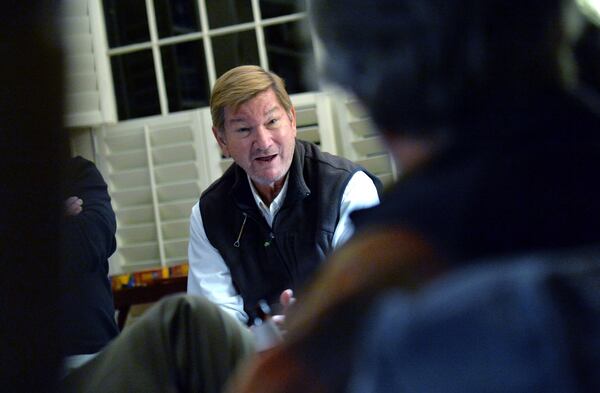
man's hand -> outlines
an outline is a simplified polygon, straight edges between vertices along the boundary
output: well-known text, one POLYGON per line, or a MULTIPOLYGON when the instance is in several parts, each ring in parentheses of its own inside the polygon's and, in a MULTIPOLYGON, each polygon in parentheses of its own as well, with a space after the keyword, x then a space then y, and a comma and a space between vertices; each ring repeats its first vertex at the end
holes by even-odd
POLYGON ((285 331, 284 326, 285 320, 285 316, 289 308, 297 300, 293 295, 293 291, 290 289, 286 289, 281 293, 280 298, 280 303, 282 306, 282 314, 273 316, 272 319, 276 324, 283 332, 285 331))
POLYGON ((72 196, 68 198, 67 198, 64 204, 65 211, 64 209, 64 211, 65 215, 70 216, 74 216, 78 214, 82 211, 82 208, 83 200, 76 196, 72 196))

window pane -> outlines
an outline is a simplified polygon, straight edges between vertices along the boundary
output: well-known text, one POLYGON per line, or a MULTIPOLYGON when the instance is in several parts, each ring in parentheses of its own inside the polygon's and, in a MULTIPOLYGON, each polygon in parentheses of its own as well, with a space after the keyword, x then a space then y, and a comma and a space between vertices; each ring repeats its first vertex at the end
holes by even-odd
POLYGON ((160 107, 153 60, 151 50, 146 50, 137 52, 121 55, 111 57, 111 61, 117 105, 119 119, 121 120, 159 114, 160 112, 160 107))
POLYGON ((159 38, 174 36, 194 32, 201 31, 197 4, 197 0, 154 0, 154 5, 155 9, 158 34, 159 38))
POLYGON ((202 41, 193 41, 180 44, 166 46, 161 48, 162 62, 170 112, 207 106, 209 101, 209 87, 204 53, 202 41))
POLYGON ((260 0, 261 19, 266 19, 275 17, 279 16, 288 15, 294 13, 306 11, 306 0, 260 0))
POLYGON ((206 6, 208 15, 209 25, 211 29, 254 21, 250 0, 206 0, 206 6))
POLYGON ((145 3, 145 0, 130 0, 126 1, 118 0, 104 0, 103 2, 107 35, 110 48, 117 47, 150 40, 145 3))
POLYGON ((269 26, 264 28, 265 41, 270 71, 271 70, 276 73, 285 80, 287 89, 290 94, 309 91, 311 86, 304 79, 303 69, 313 62, 313 53, 312 44, 308 35, 306 21, 302 20, 288 23, 269 26))
POLYGON ((246 65, 251 64, 256 65, 260 65, 255 29, 221 36, 212 37, 212 44, 217 78, 230 69, 240 65, 246 65))

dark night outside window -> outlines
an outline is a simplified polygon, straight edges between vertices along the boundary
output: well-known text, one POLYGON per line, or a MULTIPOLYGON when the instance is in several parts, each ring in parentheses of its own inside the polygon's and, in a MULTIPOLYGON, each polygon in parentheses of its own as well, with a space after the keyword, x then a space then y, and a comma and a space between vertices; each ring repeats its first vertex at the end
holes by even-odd
POLYGON ((169 106, 169 111, 171 112, 207 106, 209 102, 209 89, 205 64, 206 64, 202 42, 197 40, 180 44, 161 47, 161 53, 169 106))
POLYGON ((294 13, 306 11, 306 0, 260 0, 261 18, 266 19, 286 15, 294 13))
POLYGON ((111 62, 115 92, 117 99, 117 107, 119 119, 124 119, 154 115, 160 112, 160 106, 151 50, 145 50, 112 57, 111 62))
POLYGON ((264 29, 265 41, 269 63, 269 69, 281 76, 285 81, 288 92, 291 94, 309 91, 311 87, 305 81, 303 70, 309 65, 312 58, 312 46, 309 41, 304 38, 306 25, 304 21, 297 21, 265 27, 264 29))
POLYGON ((259 65, 260 63, 256 38, 256 34, 254 29, 246 31, 220 36, 212 37, 212 43, 216 72, 217 78, 230 69, 240 65, 259 65))
POLYGON ((260 15, 253 15, 252 0, 152 0, 157 38, 151 38, 146 0, 103 0, 103 6, 116 101, 119 120, 163 114, 207 106, 211 84, 226 71, 238 65, 251 64, 262 65, 282 76, 291 94, 314 90, 314 86, 308 84, 304 77, 304 66, 312 60, 312 48, 309 35, 303 30, 306 24, 304 15, 296 15, 292 18, 277 20, 306 10, 305 0, 259 0, 260 15), (208 26, 201 26, 199 7, 203 7, 208 20, 208 26), (161 61, 155 64, 157 53, 161 61), (162 73, 158 79, 155 72, 162 73), (262 36, 264 40, 256 41, 262 36))
POLYGON ((208 17, 209 25, 211 29, 239 24, 253 21, 253 14, 250 0, 234 0, 230 1, 218 0, 206 0, 206 5, 208 17))
POLYGON ((176 1, 162 0, 154 0, 154 4, 156 15, 156 20, 159 39, 162 38, 197 32, 201 30, 197 5, 197 0, 180 0, 176 1))
POLYGON ((150 37, 146 13, 145 0, 104 0, 103 3, 108 42, 111 48, 142 42, 149 41, 150 37))

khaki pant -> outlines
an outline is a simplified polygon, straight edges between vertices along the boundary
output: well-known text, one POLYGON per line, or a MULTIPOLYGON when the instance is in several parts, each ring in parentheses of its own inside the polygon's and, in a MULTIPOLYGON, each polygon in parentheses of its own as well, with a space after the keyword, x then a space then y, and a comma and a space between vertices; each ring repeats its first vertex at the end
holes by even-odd
POLYGON ((202 298, 180 295, 176 295, 162 300, 150 309, 135 323, 123 332, 93 359, 81 367, 72 371, 64 380, 66 390, 72 392, 203 392, 218 393, 241 360, 254 353, 254 345, 249 330, 224 312, 217 306, 202 298))

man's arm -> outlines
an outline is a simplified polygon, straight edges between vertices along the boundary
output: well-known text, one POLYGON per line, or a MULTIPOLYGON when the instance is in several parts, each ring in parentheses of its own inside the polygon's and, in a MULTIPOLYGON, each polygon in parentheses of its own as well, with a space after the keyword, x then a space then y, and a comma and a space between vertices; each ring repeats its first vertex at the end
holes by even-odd
POLYGON ((106 184, 101 174, 93 163, 80 157, 68 160, 66 192, 69 198, 65 202, 64 220, 62 228, 63 234, 63 249, 64 255, 63 262, 68 270, 72 272, 96 270, 100 268, 108 270, 108 266, 97 264, 102 263, 106 264, 107 259, 116 250, 116 220, 106 184))
POLYGON ((368 175, 362 171, 358 171, 352 177, 345 188, 340 205, 340 219, 334 232, 333 241, 333 247, 337 248, 343 244, 351 237, 354 232, 354 226, 349 216, 352 211, 363 209, 379 204, 379 198, 376 186, 368 175))
POLYGON ((187 290, 188 294, 204 296, 243 323, 248 322, 248 317, 243 308, 243 300, 234 287, 230 272, 220 253, 214 248, 207 238, 202 219, 198 202, 193 206, 190 221, 190 237, 188 251, 189 269, 187 290))

